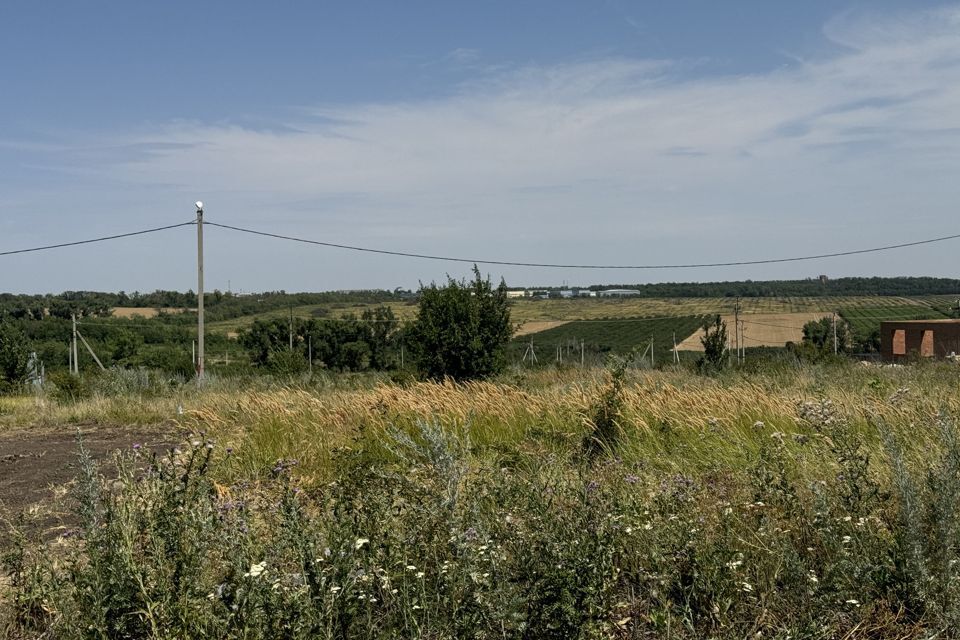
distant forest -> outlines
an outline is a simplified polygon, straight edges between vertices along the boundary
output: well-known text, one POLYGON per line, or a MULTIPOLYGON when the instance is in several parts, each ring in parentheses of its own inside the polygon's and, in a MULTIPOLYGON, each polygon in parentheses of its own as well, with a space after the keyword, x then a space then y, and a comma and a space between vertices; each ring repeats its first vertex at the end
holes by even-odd
POLYGON ((644 297, 656 298, 665 297, 738 297, 848 296, 865 295, 896 296, 916 296, 960 293, 960 279, 921 277, 848 277, 827 280, 823 282, 819 279, 791 280, 713 282, 699 283, 695 282, 675 283, 594 285, 587 288, 594 290, 613 288, 635 289, 644 297))

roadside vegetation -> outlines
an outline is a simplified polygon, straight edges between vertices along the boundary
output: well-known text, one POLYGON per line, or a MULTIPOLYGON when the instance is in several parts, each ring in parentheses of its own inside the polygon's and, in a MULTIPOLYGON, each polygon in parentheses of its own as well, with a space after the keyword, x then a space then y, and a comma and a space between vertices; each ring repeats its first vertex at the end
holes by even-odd
POLYGON ((8 579, 0 619, 10 635, 72 637, 688 637, 949 637, 959 615, 955 513, 960 504, 957 369, 945 364, 886 368, 847 363, 815 365, 768 361, 761 370, 728 369, 703 376, 686 367, 644 372, 620 363, 611 370, 570 368, 511 371, 487 382, 390 384, 383 376, 320 376, 250 384, 212 380, 206 389, 163 390, 147 379, 76 402, 46 398, 2 405, 6 424, 26 422, 38 411, 52 422, 124 419, 119 408, 175 424, 183 444, 157 455, 135 445, 108 465, 95 463, 79 449, 78 478, 62 500, 26 512, 4 555, 8 579))

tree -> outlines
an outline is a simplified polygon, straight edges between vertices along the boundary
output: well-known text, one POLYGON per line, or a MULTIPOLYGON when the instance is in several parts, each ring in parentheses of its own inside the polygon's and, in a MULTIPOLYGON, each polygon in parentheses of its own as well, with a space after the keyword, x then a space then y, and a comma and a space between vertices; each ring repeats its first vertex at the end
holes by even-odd
POLYGON ((728 360, 727 335, 726 324, 718 314, 713 322, 706 322, 702 327, 704 334, 701 338, 701 342, 704 348, 704 356, 698 360, 698 366, 701 370, 710 369, 717 370, 722 369, 728 360))
POLYGON ((29 357, 29 349, 26 338, 23 332, 11 323, 0 323, 0 391, 23 383, 27 377, 29 357))
POLYGON ((474 265, 474 280, 469 283, 448 278, 445 288, 432 284, 428 287, 421 286, 418 317, 406 334, 414 360, 421 373, 430 379, 441 380, 448 377, 458 380, 482 379, 500 372, 505 364, 504 351, 513 334, 508 307, 505 281, 494 290, 489 279, 482 278, 479 269, 474 265))
MULTIPOLYGON (((808 322, 803 326, 803 342, 813 346, 822 353, 832 353, 834 346, 833 336, 834 326, 834 319, 830 317, 826 317, 808 322)), ((837 350, 840 354, 847 350, 851 341, 846 323, 838 318, 836 320, 837 350)))

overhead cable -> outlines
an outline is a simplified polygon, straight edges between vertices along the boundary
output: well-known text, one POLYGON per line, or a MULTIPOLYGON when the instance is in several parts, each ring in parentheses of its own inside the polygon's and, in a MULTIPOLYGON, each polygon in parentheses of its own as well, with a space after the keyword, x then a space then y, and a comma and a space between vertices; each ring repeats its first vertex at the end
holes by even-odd
POLYGON ((93 243, 147 234, 190 225, 197 224, 192 220, 183 223, 158 227, 120 234, 69 242, 43 246, 21 249, 4 251, 0 252, 0 256, 28 253, 93 243))
POLYGON ((934 243, 960 238, 960 234, 956 234, 917 241, 864 249, 796 257, 705 263, 658 264, 640 265, 606 265, 543 263, 464 258, 407 252, 356 246, 308 239, 213 222, 204 221, 208 225, 250 234, 303 243, 360 252, 442 261, 480 264, 510 266, 548 268, 643 270, 700 268, 753 265, 805 261, 870 253, 934 243))

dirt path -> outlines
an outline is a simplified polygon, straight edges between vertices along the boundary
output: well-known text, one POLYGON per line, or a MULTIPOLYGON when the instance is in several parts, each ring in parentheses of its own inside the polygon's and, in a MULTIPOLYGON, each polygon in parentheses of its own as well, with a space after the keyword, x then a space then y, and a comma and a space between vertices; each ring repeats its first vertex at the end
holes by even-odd
MULTIPOLYGON (((14 517, 22 510, 52 497, 54 488, 69 482, 75 477, 77 470, 77 429, 74 425, 61 427, 22 429, 0 433, 0 517, 14 517)), ((84 445, 95 459, 105 460, 117 449, 130 448, 136 443, 152 448, 161 449, 178 440, 174 431, 170 426, 134 427, 95 425, 85 425, 80 427, 84 445)))

